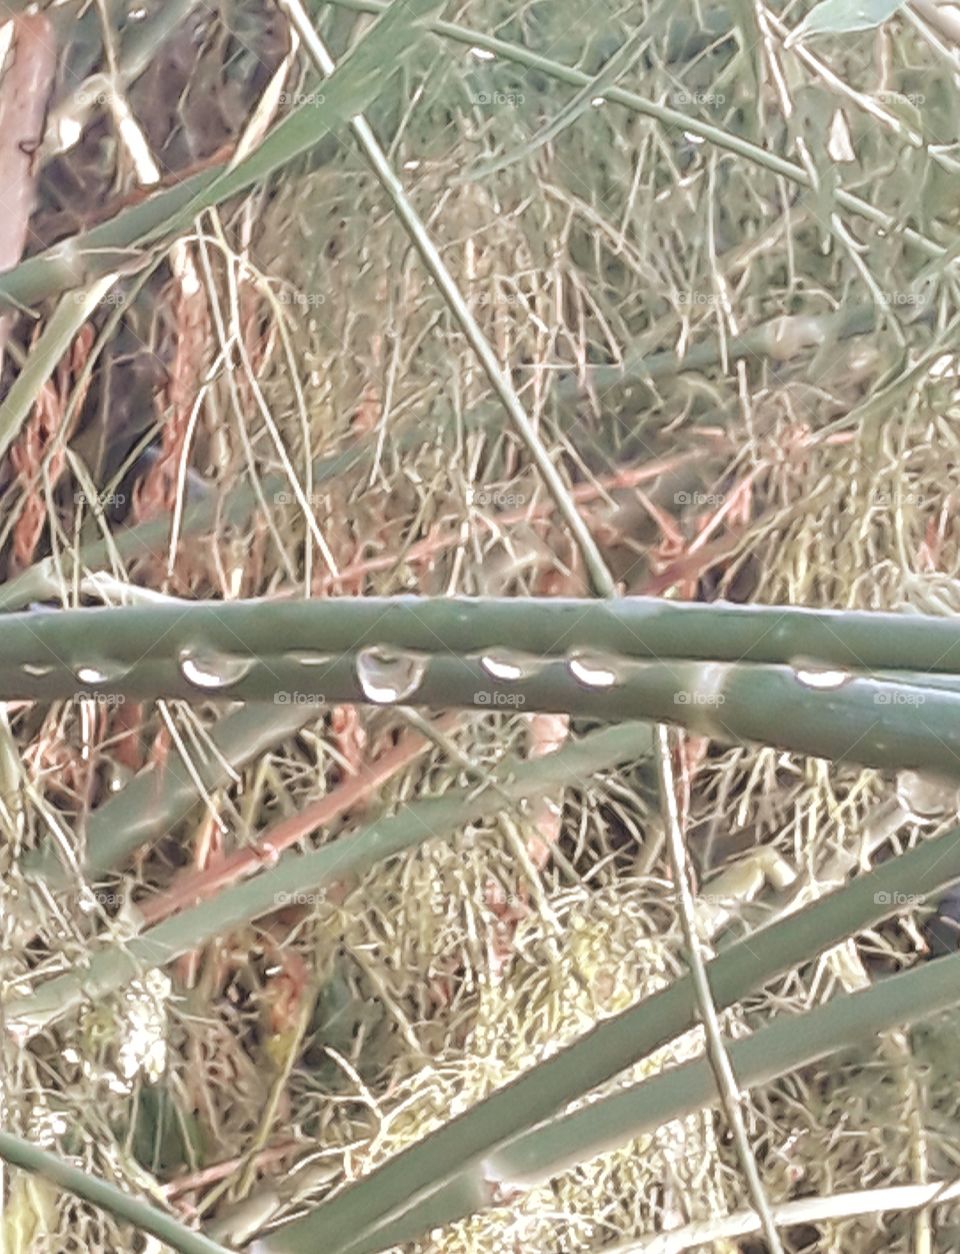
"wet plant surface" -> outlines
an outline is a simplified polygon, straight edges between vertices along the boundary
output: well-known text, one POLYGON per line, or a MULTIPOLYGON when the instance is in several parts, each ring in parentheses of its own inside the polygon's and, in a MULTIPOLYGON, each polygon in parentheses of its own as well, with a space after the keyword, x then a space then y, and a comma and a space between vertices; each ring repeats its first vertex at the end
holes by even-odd
MULTIPOLYGON (((212 1248, 456 1251, 760 1250, 758 1228, 728 1218, 766 1207, 784 1250, 947 1251, 956 1247, 956 1201, 884 1191, 953 1181, 958 1159, 955 1028, 939 987, 921 1009, 815 1050, 813 1017, 931 971, 955 951, 954 897, 921 901, 952 874, 896 881, 895 861, 949 835, 957 816, 954 666, 940 659, 779 656, 746 672, 718 617, 698 651, 644 655, 562 628, 544 651, 545 602, 608 593, 711 606, 800 606, 950 619, 959 613, 957 302, 960 33, 953 10, 915 0, 861 30, 842 0, 787 6, 410 0, 405 6, 369 2, 94 5, 74 0, 13 18, 0 96, 0 180, 7 186, 0 321, 0 606, 25 619, 35 652, 0 692, 2 1126, 207 1234, 210 1247, 182 1245, 19 1168, 8 1169, 2 1235, 8 1252, 212 1248), (549 1114, 580 1112, 633 1086, 650 1097, 625 1133, 571 1147, 551 1128, 534 1170, 524 1118, 565 1047, 686 978, 692 951, 767 950, 753 934, 871 873, 889 878, 830 947, 811 936, 763 979, 714 996, 730 1051, 797 1016, 793 1043, 766 1036, 777 1065, 737 1074, 746 1099, 725 1105, 715 1084, 689 1109, 668 1072, 708 1064, 701 1001, 666 1039, 565 1089, 549 1114), (46 656, 42 615, 113 605, 172 615, 187 601, 286 603, 396 596, 457 597, 479 624, 491 597, 525 603, 532 618, 476 648, 447 643, 426 610, 399 644, 384 619, 353 641, 274 636, 246 649, 226 617, 164 657, 164 633, 68 632, 46 656), (493 1118, 481 1155, 451 1122, 517 1077, 514 1145, 493 1118), (408 1213, 377 1203, 421 1170, 438 1186, 408 1213), (440 1129, 452 1136, 434 1171, 398 1156, 440 1129), (664 752, 641 717, 675 724, 664 752)), ((0 631, 0 681, 17 630, 0 631)))

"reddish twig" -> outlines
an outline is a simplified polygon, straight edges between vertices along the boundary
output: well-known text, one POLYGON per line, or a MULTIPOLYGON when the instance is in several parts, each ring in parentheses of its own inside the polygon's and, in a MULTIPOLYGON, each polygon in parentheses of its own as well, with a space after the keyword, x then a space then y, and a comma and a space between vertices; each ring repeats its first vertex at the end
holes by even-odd
MULTIPOLYGON (((361 765, 356 775, 346 779, 331 793, 308 806, 301 813, 285 818, 254 843, 218 860, 204 872, 190 870, 177 877, 165 894, 143 903, 140 908, 146 924, 151 925, 182 909, 207 899, 229 885, 254 873, 266 863, 276 862, 282 852, 324 825, 329 824, 363 803, 370 794, 381 788, 395 775, 427 751, 431 742, 417 732, 406 732, 397 745, 383 754, 374 763, 361 765)), ((450 731, 464 716, 456 713, 437 721, 438 730, 450 731)))

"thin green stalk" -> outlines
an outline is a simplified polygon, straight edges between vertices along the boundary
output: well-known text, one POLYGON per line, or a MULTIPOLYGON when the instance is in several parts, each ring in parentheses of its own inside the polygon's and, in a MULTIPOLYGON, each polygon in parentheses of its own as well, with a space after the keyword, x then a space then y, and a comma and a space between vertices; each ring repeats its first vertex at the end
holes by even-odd
MULTIPOLYGON (((696 1025, 697 1005, 692 979, 688 975, 623 1012, 597 1024, 591 1031, 390 1160, 320 1206, 298 1224, 273 1235, 262 1248, 272 1254, 288 1249, 341 1251, 375 1233, 386 1238, 393 1222, 413 1213, 416 1232, 447 1222, 490 1203, 490 1187, 482 1179, 483 1166, 504 1148, 591 1091, 696 1025), (294 1233, 302 1243, 295 1247, 287 1234, 294 1233)), ((960 877, 960 826, 863 875, 842 889, 728 947, 706 966, 714 1004, 723 1010, 780 975, 891 914, 891 901, 932 895, 960 877)))
POLYGON ((504 807, 504 791, 512 801, 539 794, 602 769, 631 761, 650 753, 651 731, 647 723, 627 723, 591 734, 555 753, 529 761, 509 759, 496 788, 452 790, 442 797, 422 800, 348 838, 338 840, 305 855, 290 853, 265 872, 120 944, 100 949, 84 967, 45 982, 31 995, 15 999, 5 1006, 5 1022, 23 1040, 90 999, 98 999, 120 988, 147 968, 161 965, 286 903, 294 892, 315 890, 350 876, 358 876, 378 862, 404 852, 429 839, 448 839, 465 823, 492 815, 504 807))
MULTIPOLYGON (((811 177, 802 167, 721 128, 618 87, 609 87, 602 93, 606 99, 653 119, 670 128, 696 135, 720 148, 734 153, 804 188, 812 189, 811 177)), ((541 72, 559 81, 581 88, 590 82, 589 75, 514 44, 466 27, 445 21, 435 21, 430 28, 438 35, 489 52, 494 56, 541 72)), ((896 231, 929 257, 941 257, 947 252, 945 248, 920 232, 900 224, 897 219, 850 192, 837 188, 831 194, 836 204, 865 218, 889 232, 896 231)), ((382 13, 386 0, 332 0, 341 7, 368 13, 382 13)))
MULTIPOLYGON (((723 1042, 743 1087, 758 1087, 842 1049, 862 1050, 886 1030, 915 1022, 955 1006, 960 956, 950 956, 880 980, 862 991, 839 995, 825 1004, 799 1015, 783 1014, 744 1040, 723 1042)), ((604 1151, 620 1147, 633 1138, 716 1101, 716 1087, 709 1060, 702 1058, 679 1064, 664 1075, 655 1076, 614 1095, 599 1100, 569 1115, 539 1126, 505 1147, 497 1158, 507 1178, 529 1184, 540 1183, 557 1172, 604 1151)))
POLYGON ((635 64, 646 48, 655 29, 662 24, 661 13, 654 11, 632 31, 605 63, 600 71, 586 82, 571 100, 547 123, 523 145, 483 164, 462 178, 478 179, 485 178, 529 157, 555 139, 594 106, 594 101, 602 97, 635 64))
POLYGON ((72 343, 77 333, 118 278, 116 274, 109 274, 91 285, 87 291, 73 293, 62 298, 39 338, 30 350, 26 363, 15 379, 0 407, 0 460, 4 457, 10 446, 17 437, 40 392, 72 343))
MULTIPOLYGON (((604 596, 613 596, 616 590, 614 581, 591 534, 542 440, 527 415, 508 376, 503 369, 433 241, 365 118, 359 114, 351 120, 351 126, 370 165, 390 199, 392 206, 484 371, 494 391, 527 449, 577 544, 596 592, 604 596)), ((335 65, 298 0, 280 0, 315 64, 328 78, 335 70, 335 65)))
MULTIPOLYGON (((729 338, 724 345, 718 336, 693 344, 682 354, 670 349, 648 354, 628 352, 620 365, 591 365, 586 368, 592 389, 602 393, 606 390, 669 377, 692 370, 703 370, 722 363, 764 357, 781 360, 805 349, 835 344, 841 340, 872 330, 877 322, 875 305, 849 304, 833 313, 818 315, 789 315, 776 317, 729 338)), ((582 386, 578 377, 571 375, 557 383, 554 394, 562 409, 580 403, 582 386)))
POLYGON ((100 1179, 52 1154, 6 1131, 0 1131, 0 1158, 43 1178, 123 1220, 132 1224, 141 1232, 150 1234, 181 1254, 231 1254, 228 1249, 200 1233, 192 1230, 146 1201, 129 1195, 110 1182, 100 1179))
POLYGON ((690 883, 686 847, 680 821, 672 762, 672 749, 668 730, 661 725, 657 732, 657 757, 668 848, 685 945, 685 956, 689 967, 700 1016, 704 1027, 709 1068, 721 1099, 750 1195, 772 1254, 784 1254, 766 1193, 749 1141, 743 1111, 744 1090, 737 1081, 709 986, 696 921, 694 898, 690 883))

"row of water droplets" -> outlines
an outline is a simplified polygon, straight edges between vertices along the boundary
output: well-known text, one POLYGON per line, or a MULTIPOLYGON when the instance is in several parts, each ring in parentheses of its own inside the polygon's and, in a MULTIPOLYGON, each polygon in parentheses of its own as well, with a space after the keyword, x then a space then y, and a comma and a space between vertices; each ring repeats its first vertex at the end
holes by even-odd
MULTIPOLYGON (((376 704, 390 704, 407 700, 414 695, 424 679, 431 658, 428 654, 399 650, 377 645, 360 649, 355 658, 356 677, 366 699, 376 704)), ((186 648, 180 651, 179 664, 182 675, 194 687, 211 692, 227 689, 244 679, 258 663, 257 657, 226 652, 186 648)), ((603 691, 624 682, 629 660, 616 656, 575 651, 563 660, 570 674, 584 687, 603 691)), ((479 658, 481 668, 496 683, 520 683, 556 661, 554 657, 532 655, 505 648, 485 651, 479 658)), ((798 664, 793 667, 794 677, 805 687, 822 690, 838 689, 854 678, 850 671, 798 664)), ((132 667, 126 664, 101 663, 78 666, 74 674, 81 683, 96 687, 121 680, 132 667)), ((328 654, 304 652, 286 655, 284 660, 306 666, 331 667, 336 660, 328 654)), ((36 678, 53 672, 53 664, 26 663, 22 670, 36 678)))
MULTIPOLYGON (((356 677, 366 698, 379 705, 403 701, 414 695, 424 679, 431 655, 372 645, 359 651, 355 660, 356 677)), ((180 674, 194 687, 211 692, 228 689, 246 677, 258 663, 258 657, 221 651, 186 648, 179 653, 180 674)), ((487 651, 479 659, 481 667, 491 679, 503 683, 518 682, 531 677, 555 659, 505 649, 487 651)), ((578 654, 565 659, 570 673, 585 686, 600 689, 611 687, 620 681, 616 660, 578 654)), ((79 665, 74 672, 78 682, 94 687, 119 682, 134 668, 130 664, 111 662, 79 665)), ((284 661, 304 666, 331 667, 337 659, 328 654, 299 652, 285 655, 284 661)), ((52 663, 25 663, 23 672, 37 678, 52 674, 56 668, 52 663)))

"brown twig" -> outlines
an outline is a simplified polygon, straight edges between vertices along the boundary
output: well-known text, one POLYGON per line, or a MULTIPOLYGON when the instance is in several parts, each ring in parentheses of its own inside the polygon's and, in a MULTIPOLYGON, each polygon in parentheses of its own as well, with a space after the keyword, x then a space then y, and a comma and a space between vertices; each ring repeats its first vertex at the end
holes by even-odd
MULTIPOLYGON (((430 748, 431 742, 417 732, 407 732, 396 746, 383 754, 373 763, 360 765, 356 775, 346 779, 331 793, 308 806, 301 813, 285 818, 254 843, 219 860, 202 873, 191 869, 177 877, 166 893, 142 904, 140 908, 146 925, 153 925, 179 910, 207 899, 234 882, 254 873, 266 862, 275 862, 281 853, 325 824, 329 824, 363 803, 367 798, 430 748)), ((438 720, 438 729, 448 733, 465 717, 457 713, 438 720)))

